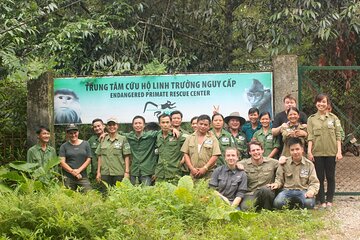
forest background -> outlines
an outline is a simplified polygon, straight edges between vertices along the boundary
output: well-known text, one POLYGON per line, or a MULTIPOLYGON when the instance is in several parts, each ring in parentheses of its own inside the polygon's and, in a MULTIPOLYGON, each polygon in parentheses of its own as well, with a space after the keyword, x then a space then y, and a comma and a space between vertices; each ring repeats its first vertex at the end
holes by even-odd
MULTIPOLYGON (((272 70, 271 58, 279 54, 293 54, 298 55, 299 64, 322 66, 330 65, 347 66, 357 65, 359 56, 360 2, 353 0, 290 0, 286 1, 264 0, 195 0, 74 0, 70 1, 52 0, 2 0, 0 4, 0 73, 0 144, 3 145, 7 135, 16 136, 26 134, 26 82, 30 79, 37 79, 43 72, 52 71, 57 76, 80 76, 135 74, 155 74, 189 72, 272 70)), ((0 158, 2 163, 6 162, 6 152, 0 158)))

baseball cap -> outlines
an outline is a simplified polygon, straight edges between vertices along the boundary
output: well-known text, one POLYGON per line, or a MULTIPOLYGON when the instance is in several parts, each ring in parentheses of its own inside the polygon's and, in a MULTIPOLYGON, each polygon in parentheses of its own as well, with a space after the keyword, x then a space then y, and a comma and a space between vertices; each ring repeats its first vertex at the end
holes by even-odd
POLYGON ((107 119, 107 124, 111 123, 109 122, 113 122, 117 124, 118 124, 118 119, 115 117, 109 117, 111 118, 107 119))
POLYGON ((72 130, 78 131, 79 130, 77 126, 74 124, 72 123, 68 125, 66 129, 66 132, 68 132, 72 130))

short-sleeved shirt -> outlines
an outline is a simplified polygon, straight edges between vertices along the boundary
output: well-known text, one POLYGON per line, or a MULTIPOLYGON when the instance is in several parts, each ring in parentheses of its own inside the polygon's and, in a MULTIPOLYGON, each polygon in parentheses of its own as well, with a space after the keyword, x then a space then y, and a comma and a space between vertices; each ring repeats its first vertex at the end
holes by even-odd
POLYGON ((218 166, 224 165, 225 163, 224 157, 225 151, 227 147, 236 147, 236 144, 234 139, 232 135, 228 132, 223 129, 222 128, 221 133, 219 136, 216 136, 216 134, 214 130, 212 130, 212 131, 214 135, 218 140, 221 153, 221 154, 218 158, 216 164, 218 166))
POLYGON ((90 145, 92 157, 90 166, 91 172, 91 177, 95 178, 96 176, 97 169, 98 163, 97 156, 95 152, 97 148, 100 143, 99 138, 97 135, 92 135, 88 140, 89 145, 90 145))
POLYGON ((228 201, 233 201, 237 197, 243 198, 247 190, 247 177, 244 171, 238 170, 237 168, 233 170, 229 169, 227 165, 222 165, 224 166, 217 167, 212 174, 210 179, 209 186, 215 188, 218 192, 224 196, 230 200, 228 201))
POLYGON ((280 146, 279 140, 277 137, 273 137, 272 132, 270 127, 267 132, 266 134, 263 129, 262 127, 261 129, 255 132, 253 136, 253 140, 254 139, 262 144, 264 148, 264 152, 263 155, 266 156, 267 156, 272 152, 274 148, 278 148, 279 150, 280 146))
POLYGON ((132 157, 131 164, 131 168, 130 174, 135 177, 144 176, 149 176, 154 174, 158 156, 157 156, 155 152, 156 140, 158 131, 148 131, 144 132, 143 131, 139 138, 134 131, 129 132, 131 133, 123 134, 126 136, 131 148, 131 153, 132 157))
POLYGON ((340 121, 337 116, 332 113, 327 113, 324 115, 319 114, 321 113, 317 113, 312 115, 308 118, 308 123, 307 127, 308 133, 308 141, 313 141, 312 150, 312 154, 315 156, 336 156, 337 152, 337 141, 341 141, 341 134, 340 130, 341 126, 340 121))
MULTIPOLYGON (((71 168, 76 169, 80 168, 86 161, 89 158, 91 158, 91 151, 89 143, 86 141, 82 141, 81 144, 77 145, 73 145, 68 141, 67 141, 60 146, 59 155, 59 157, 64 157, 66 162, 71 168)), ((62 171, 66 176, 70 178, 75 179, 76 178, 66 171, 62 171)), ((87 173, 85 168, 81 173, 82 177, 87 177, 87 173)))
POLYGON ((51 159, 55 158, 57 157, 56 152, 56 150, 52 147, 47 145, 45 149, 46 150, 43 150, 40 144, 36 144, 29 149, 27 153, 27 162, 30 163, 38 163, 41 165, 39 166, 44 166, 45 163, 51 159))
POLYGON ((259 121, 257 125, 257 126, 254 130, 252 127, 251 121, 250 123, 249 121, 245 123, 242 127, 242 132, 244 132, 246 137, 247 142, 250 142, 253 137, 254 133, 263 127, 262 126, 259 121))
MULTIPOLYGON (((307 131, 307 129, 305 125, 299 124, 295 126, 290 126, 288 123, 286 128, 281 127, 281 133, 284 144, 284 146, 281 155, 284 156, 289 157, 290 155, 290 149, 288 145, 287 144, 289 138, 288 136, 290 131, 300 130, 307 131)), ((303 146, 305 146, 305 143, 306 137, 298 137, 302 142, 303 146)))
POLYGON ((217 156, 221 155, 221 153, 218 140, 217 139, 213 134, 207 133, 206 134, 204 141, 200 148, 200 151, 198 151, 198 139, 197 134, 196 132, 187 137, 181 149, 182 152, 187 154, 191 157, 190 158, 192 165, 196 168, 201 168, 205 166, 205 165, 209 160, 212 156, 217 156))
POLYGON ((273 183, 275 179, 276 170, 278 166, 278 161, 274 159, 266 157, 264 157, 262 163, 258 165, 253 164, 251 158, 243 160, 239 162, 244 166, 244 169, 247 175, 248 187, 248 193, 252 193, 256 190, 267 185, 268 184, 273 183))
POLYGON ((302 156, 302 158, 299 164, 297 164, 293 161, 291 157, 288 157, 285 164, 278 167, 276 174, 275 184, 280 188, 289 189, 303 190, 312 191, 315 195, 318 193, 320 185, 319 181, 317 177, 314 165, 311 161, 302 156))
POLYGON ((97 156, 101 156, 101 167, 100 169, 101 175, 120 176, 124 176, 125 170, 125 156, 131 154, 130 146, 125 136, 122 136, 117 133, 112 141, 109 135, 105 137, 105 139, 101 142, 96 151, 97 156))
POLYGON ((182 160, 183 154, 180 150, 186 138, 181 134, 177 139, 170 131, 164 139, 163 135, 161 130, 157 135, 156 146, 158 157, 158 161, 156 165, 155 172, 155 176, 160 179, 173 179, 181 176, 182 172, 180 168, 180 161, 182 160))

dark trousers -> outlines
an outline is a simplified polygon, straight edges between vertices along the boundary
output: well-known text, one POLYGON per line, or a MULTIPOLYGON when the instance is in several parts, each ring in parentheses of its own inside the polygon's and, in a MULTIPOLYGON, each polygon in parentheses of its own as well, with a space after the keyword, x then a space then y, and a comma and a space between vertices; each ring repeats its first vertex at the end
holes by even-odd
POLYGON ((107 188, 116 185, 116 182, 121 182, 123 180, 124 176, 120 176, 118 175, 114 176, 106 175, 101 175, 100 191, 100 192, 104 194, 107 193, 107 188), (107 187, 106 184, 103 183, 105 182, 107 183, 107 187))
POLYGON ((152 179, 150 175, 148 176, 130 176, 130 180, 133 185, 136 185, 137 181, 140 185, 141 184, 145 186, 151 186, 152 184, 152 179))
POLYGON ((109 186, 115 186, 117 181, 121 182, 123 180, 124 176, 116 175, 115 176, 109 175, 101 175, 101 179, 106 182, 109 186))
POLYGON ((333 202, 333 198, 335 190, 335 177, 336 157, 334 156, 328 156, 324 157, 314 157, 315 161, 315 167, 317 176, 320 182, 320 187, 318 195, 316 196, 316 200, 321 203, 329 202, 333 202), (325 201, 325 197, 324 182, 326 176, 327 186, 326 199, 325 201))
POLYGON ((245 195, 241 202, 240 208, 244 211, 248 210, 254 207, 256 211, 260 211, 262 209, 272 210, 273 206, 273 201, 275 197, 275 192, 273 191, 268 187, 260 187, 262 188, 256 190, 253 194, 249 195, 245 195))
POLYGON ((83 192, 87 192, 91 190, 92 188, 89 180, 87 179, 89 178, 84 177, 80 179, 74 179, 64 176, 64 184, 66 187, 71 189, 75 191, 76 190, 77 190, 79 186, 80 188, 83 192))

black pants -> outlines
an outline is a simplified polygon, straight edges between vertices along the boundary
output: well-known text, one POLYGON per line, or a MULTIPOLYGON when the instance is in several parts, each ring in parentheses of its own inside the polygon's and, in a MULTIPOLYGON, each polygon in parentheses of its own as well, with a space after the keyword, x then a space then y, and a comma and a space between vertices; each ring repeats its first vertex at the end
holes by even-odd
POLYGON ((318 195, 316 197, 316 201, 322 203, 329 202, 333 202, 333 198, 335 190, 335 175, 336 157, 334 156, 323 156, 319 157, 314 157, 315 161, 315 167, 317 176, 320 182, 320 187, 318 195), (327 187, 326 198, 325 200, 325 195, 324 184, 325 176, 327 181, 327 187))
POLYGON ((250 209, 254 207, 256 211, 260 211, 261 209, 265 209, 272 210, 273 206, 273 202, 275 197, 275 192, 268 187, 260 187, 262 188, 256 190, 253 195, 245 195, 242 201, 240 206, 241 210, 245 211, 250 209))
MULTIPOLYGON (((110 186, 115 186, 117 181, 121 182, 123 180, 124 176, 117 175, 113 176, 109 175, 101 175, 101 180, 105 182, 110 186)), ((102 192, 106 192, 107 189, 105 185, 102 182, 100 191, 102 192)))

